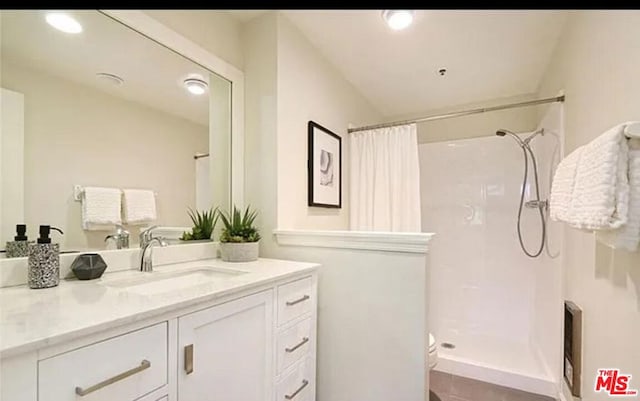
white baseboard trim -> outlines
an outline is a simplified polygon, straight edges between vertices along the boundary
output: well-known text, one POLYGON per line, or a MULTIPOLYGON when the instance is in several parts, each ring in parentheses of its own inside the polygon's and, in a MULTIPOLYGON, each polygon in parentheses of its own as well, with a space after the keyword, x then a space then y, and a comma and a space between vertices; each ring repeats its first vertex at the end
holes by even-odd
POLYGON ((372 250, 388 252, 411 253, 423 254, 428 253, 429 244, 435 233, 409 233, 387 232, 341 231, 302 230, 284 229, 275 229, 273 233, 278 244, 282 246, 297 246, 352 249, 363 250, 372 250))

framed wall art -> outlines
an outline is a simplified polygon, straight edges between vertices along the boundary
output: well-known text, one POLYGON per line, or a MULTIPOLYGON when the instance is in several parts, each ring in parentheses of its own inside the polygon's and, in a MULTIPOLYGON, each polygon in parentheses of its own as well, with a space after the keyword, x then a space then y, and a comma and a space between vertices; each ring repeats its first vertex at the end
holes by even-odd
POLYGON ((322 126, 310 120, 308 123, 308 206, 335 208, 341 208, 342 193, 341 166, 342 154, 341 137, 322 126))

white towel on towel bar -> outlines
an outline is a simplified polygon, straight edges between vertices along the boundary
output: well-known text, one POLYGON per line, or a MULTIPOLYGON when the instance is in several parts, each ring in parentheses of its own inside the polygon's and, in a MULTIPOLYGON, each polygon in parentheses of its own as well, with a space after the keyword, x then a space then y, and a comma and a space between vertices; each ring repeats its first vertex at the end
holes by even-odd
POLYGON ((124 199, 123 215, 125 223, 132 225, 139 225, 151 223, 157 219, 155 194, 152 190, 132 189, 123 189, 124 199))
POLYGON ((624 248, 631 251, 637 250, 640 239, 640 139, 636 139, 638 122, 626 122, 610 129, 588 144, 578 148, 563 160, 557 168, 552 185, 552 191, 550 197, 550 215, 552 219, 565 222, 574 227, 587 230, 594 230, 599 241, 615 248, 624 248))
POLYGON ((562 160, 556 170, 552 183, 552 187, 550 195, 550 216, 553 220, 560 221, 569 222, 569 215, 576 174, 581 155, 584 148, 579 147, 562 160))
POLYGON ((598 240, 613 248, 622 248, 632 252, 637 250, 640 242, 640 145, 636 149, 632 148, 629 151, 629 184, 630 188, 628 214, 627 223, 618 229, 611 231, 598 231, 596 234, 598 240))
POLYGON ((628 145, 624 130, 626 124, 619 124, 604 133, 586 145, 582 151, 578 162, 573 192, 568 217, 568 222, 575 227, 590 230, 609 230, 618 228, 627 222, 629 197, 628 164, 628 145))
POLYGON ((113 188, 91 187, 85 187, 83 191, 82 200, 82 226, 84 230, 89 230, 93 231, 100 230, 109 230, 115 228, 115 226, 122 223, 121 218, 121 193, 120 189, 113 188))

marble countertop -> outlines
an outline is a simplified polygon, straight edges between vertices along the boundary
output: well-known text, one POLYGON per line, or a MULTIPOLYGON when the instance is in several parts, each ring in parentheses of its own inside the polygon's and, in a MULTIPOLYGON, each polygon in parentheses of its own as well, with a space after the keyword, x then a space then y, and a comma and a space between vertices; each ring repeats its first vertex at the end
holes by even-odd
POLYGON ((318 264, 268 259, 245 263, 228 263, 216 258, 154 267, 153 273, 129 270, 105 274, 99 279, 86 281, 72 280, 61 280, 58 287, 33 290, 24 285, 0 289, 0 357, 34 350, 46 346, 57 344, 85 335, 124 325, 212 300, 305 273, 311 273, 317 268, 318 264))

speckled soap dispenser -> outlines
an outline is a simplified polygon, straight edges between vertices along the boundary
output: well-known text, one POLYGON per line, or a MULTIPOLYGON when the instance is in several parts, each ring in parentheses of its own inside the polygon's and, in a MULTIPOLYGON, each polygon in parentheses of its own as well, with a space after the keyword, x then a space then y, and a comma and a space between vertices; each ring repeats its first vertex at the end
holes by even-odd
POLYGON ((16 227, 16 236, 14 237, 14 241, 8 241, 6 244, 6 257, 9 258, 28 257, 28 244, 29 246, 28 238, 26 235, 26 225, 22 224, 18 224, 16 227))
POLYGON ((40 236, 35 244, 29 244, 28 267, 28 283, 30 288, 34 289, 47 288, 57 286, 59 282, 60 259, 59 254, 59 244, 55 243, 51 243, 50 231, 55 230, 62 234, 62 230, 48 225, 41 225, 39 230, 40 236))

